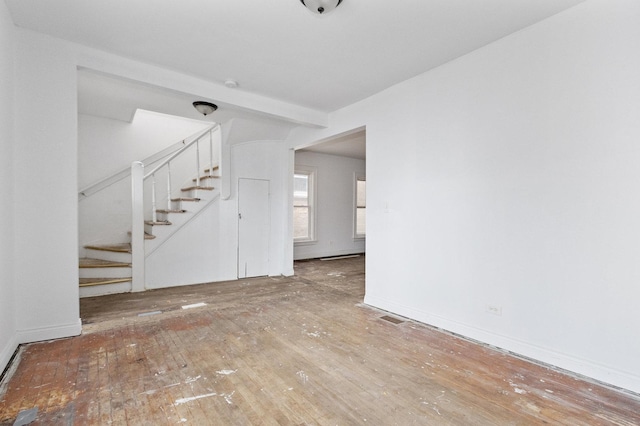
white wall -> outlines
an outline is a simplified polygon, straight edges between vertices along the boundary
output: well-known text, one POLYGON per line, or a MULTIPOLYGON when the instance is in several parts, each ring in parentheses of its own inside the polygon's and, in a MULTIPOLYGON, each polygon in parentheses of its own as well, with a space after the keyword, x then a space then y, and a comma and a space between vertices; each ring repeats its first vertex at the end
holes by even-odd
POLYGON ((14 288, 15 280, 13 265, 15 260, 13 255, 14 243, 14 215, 13 146, 15 142, 14 133, 14 98, 13 87, 15 83, 14 72, 15 57, 14 48, 14 27, 5 4, 1 1, 0 6, 0 198, 4 204, 5 208, 0 209, 0 223, 2 223, 2 234, 0 240, 0 372, 4 370, 17 345, 16 334, 14 288))
POLYGON ((25 342, 79 334, 81 330, 78 299, 77 202, 77 118, 76 67, 73 53, 62 42, 26 31, 16 30, 15 124, 14 165, 15 192, 13 205, 15 209, 14 225, 15 317, 19 342, 25 342), (45 111, 35 114, 33 104, 45 106, 45 111))
POLYGON ((316 227, 315 242, 294 243, 294 259, 301 259, 359 253, 363 253, 365 249, 365 239, 354 239, 354 181, 356 174, 362 177, 366 176, 365 160, 354 159, 346 157, 308 152, 295 152, 295 166, 310 166, 316 170, 316 227))
MULTIPOLYGON (((212 123, 144 111, 139 111, 131 123, 122 121, 82 114, 78 115, 78 191, 130 166, 133 161, 142 160, 212 125, 212 123)), ((129 242, 129 237, 127 233, 131 228, 131 183, 129 178, 123 180, 79 202, 79 236, 78 247, 80 255, 84 255, 84 245, 129 242)), ((173 163, 173 182, 176 187, 182 183, 179 172, 181 165, 173 163)), ((203 148, 202 158, 208 157, 208 143, 203 148)), ((188 176, 193 177, 196 171, 190 168, 188 176)), ((147 165, 148 171, 155 165, 147 165)))
POLYGON ((590 0, 551 18, 331 115, 331 129, 317 132, 293 132, 293 146, 364 125, 367 129, 367 274, 365 302, 640 393, 640 339, 636 338, 640 317, 637 302, 640 297, 640 198, 638 192, 640 153, 640 2, 625 0, 590 0), (501 309, 501 316, 488 312, 489 305, 501 309))
POLYGON ((220 249, 226 249, 226 244, 221 240, 219 227, 220 219, 220 197, 216 198, 195 217, 169 238, 145 259, 145 288, 150 289, 213 282, 237 278, 237 275, 223 275, 220 263, 220 249))

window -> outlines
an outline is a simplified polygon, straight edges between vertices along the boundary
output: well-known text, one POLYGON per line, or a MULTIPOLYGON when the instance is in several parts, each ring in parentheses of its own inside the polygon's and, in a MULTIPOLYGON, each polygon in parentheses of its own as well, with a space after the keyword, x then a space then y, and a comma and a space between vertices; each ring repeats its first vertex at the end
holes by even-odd
POLYGON ((314 210, 315 206, 314 189, 314 180, 315 172, 307 170, 296 170, 294 174, 293 197, 293 216, 294 242, 314 241, 314 210))
POLYGON ((366 234, 366 178, 362 176, 356 176, 355 185, 355 213, 354 238, 364 238, 366 234))

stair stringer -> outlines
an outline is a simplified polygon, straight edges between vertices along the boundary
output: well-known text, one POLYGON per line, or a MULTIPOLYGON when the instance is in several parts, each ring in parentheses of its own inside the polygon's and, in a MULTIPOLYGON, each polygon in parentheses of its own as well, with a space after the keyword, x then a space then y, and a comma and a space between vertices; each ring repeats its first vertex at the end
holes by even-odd
POLYGON ((200 201, 189 203, 188 208, 183 213, 168 213, 168 219, 171 224, 167 225, 153 226, 152 235, 157 238, 149 240, 145 240, 145 259, 155 252, 160 247, 164 244, 183 227, 193 220, 205 210, 213 202, 220 197, 220 193, 216 190, 211 191, 201 191, 201 194, 197 194, 200 201))
POLYGON ((218 191, 209 200, 200 201, 204 205, 196 212, 172 214, 170 219, 173 225, 160 227, 168 234, 145 242, 147 250, 145 254, 145 289, 152 289, 202 283, 223 280, 220 276, 219 260, 220 256, 219 232, 220 226, 220 197, 218 191), (174 220, 175 216, 186 216, 183 221, 174 220))

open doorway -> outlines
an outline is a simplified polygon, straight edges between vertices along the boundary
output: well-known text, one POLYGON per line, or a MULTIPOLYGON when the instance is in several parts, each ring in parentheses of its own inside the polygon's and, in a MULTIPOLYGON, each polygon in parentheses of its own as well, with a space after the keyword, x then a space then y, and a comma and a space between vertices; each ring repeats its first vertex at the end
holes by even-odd
POLYGON ((294 260, 332 257, 366 253, 366 132, 363 128, 336 136, 296 151, 294 160, 293 197, 294 260))

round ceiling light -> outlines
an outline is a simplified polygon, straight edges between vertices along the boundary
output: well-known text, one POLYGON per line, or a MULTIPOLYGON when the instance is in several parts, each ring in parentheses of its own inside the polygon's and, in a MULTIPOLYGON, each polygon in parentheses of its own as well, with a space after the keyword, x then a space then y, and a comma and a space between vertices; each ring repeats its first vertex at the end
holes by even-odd
POLYGON ((214 104, 209 102, 201 101, 195 101, 197 102, 193 102, 193 107, 194 106, 196 110, 205 116, 212 113, 216 111, 218 107, 214 104))
POLYGON ((343 0, 300 0, 303 5, 313 12, 319 14, 323 14, 329 12, 337 7, 343 0))

